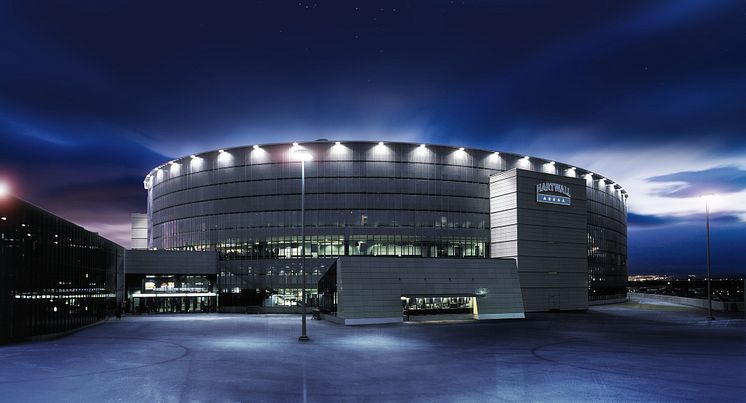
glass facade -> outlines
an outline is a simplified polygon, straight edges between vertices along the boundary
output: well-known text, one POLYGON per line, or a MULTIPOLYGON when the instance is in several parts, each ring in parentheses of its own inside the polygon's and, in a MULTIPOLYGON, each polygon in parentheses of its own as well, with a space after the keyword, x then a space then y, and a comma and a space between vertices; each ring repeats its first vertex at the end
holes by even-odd
MULTIPOLYGON (((298 145, 280 144, 215 151, 173 161, 156 168, 144 180, 148 190, 149 248, 178 250, 218 250, 220 260, 216 290, 235 300, 267 300, 267 296, 286 295, 281 301, 292 301, 293 292, 279 291, 300 287, 300 162, 293 158, 293 151, 303 148, 314 157, 305 167, 306 211, 305 222, 307 267, 309 284, 315 284, 334 257, 350 255, 487 258, 489 253, 489 175, 514 168, 519 168, 561 175, 582 175, 581 171, 568 165, 491 151, 399 143, 350 142, 340 143, 320 141, 298 145)), ((619 189, 591 179, 588 183, 589 204, 589 266, 596 275, 589 275, 590 295, 617 293, 617 275, 626 275, 626 201, 619 189)))
POLYGON ((587 180, 588 242, 589 301, 597 301, 621 299, 626 297, 628 279, 627 266, 627 245, 626 202, 624 198, 616 197, 613 185, 608 185, 602 180, 587 180))
POLYGON ((66 331, 96 322, 113 313, 116 307, 118 286, 123 284, 123 248, 118 245, 80 227, 19 199, 5 196, 0 202, 0 342, 19 340, 41 335, 66 331))

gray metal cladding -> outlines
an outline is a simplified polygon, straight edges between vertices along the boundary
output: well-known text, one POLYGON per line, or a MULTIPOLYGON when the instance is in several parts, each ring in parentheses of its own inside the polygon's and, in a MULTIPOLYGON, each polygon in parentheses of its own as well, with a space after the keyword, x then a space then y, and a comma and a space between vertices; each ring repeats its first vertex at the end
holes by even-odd
MULTIPOLYGON (((306 165, 306 234, 317 236, 342 237, 348 249, 359 242, 352 237, 371 236, 383 245, 387 242, 430 242, 458 249, 445 251, 447 257, 457 257, 468 242, 482 242, 489 249, 489 229, 498 216, 502 223, 508 218, 557 224, 554 217, 518 216, 507 208, 511 201, 490 199, 490 186, 489 177, 493 174, 516 168, 572 177, 583 177, 589 171, 537 158, 525 159, 522 155, 484 150, 404 143, 342 142, 317 141, 302 143, 298 147, 308 150, 314 157, 306 165), (470 241, 450 241, 461 237, 470 241)), ((255 148, 251 146, 201 153, 192 158, 184 157, 154 169, 144 180, 149 193, 150 248, 189 250, 218 250, 225 259, 222 250, 238 243, 273 242, 277 239, 291 239, 299 235, 300 207, 300 162, 292 159, 291 144, 270 144, 255 148)), ((589 271, 626 273, 626 201, 619 188, 596 177, 586 180, 589 271)), ((621 277, 617 276, 610 292, 618 291, 621 277)))

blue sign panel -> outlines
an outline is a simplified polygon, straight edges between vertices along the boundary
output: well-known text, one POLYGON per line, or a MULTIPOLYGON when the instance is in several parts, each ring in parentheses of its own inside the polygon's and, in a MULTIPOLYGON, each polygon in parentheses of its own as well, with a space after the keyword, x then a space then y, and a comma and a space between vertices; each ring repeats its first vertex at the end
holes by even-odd
POLYGON ((571 198, 566 196, 561 196, 539 193, 537 193, 537 202, 544 203, 564 205, 571 206, 571 198))

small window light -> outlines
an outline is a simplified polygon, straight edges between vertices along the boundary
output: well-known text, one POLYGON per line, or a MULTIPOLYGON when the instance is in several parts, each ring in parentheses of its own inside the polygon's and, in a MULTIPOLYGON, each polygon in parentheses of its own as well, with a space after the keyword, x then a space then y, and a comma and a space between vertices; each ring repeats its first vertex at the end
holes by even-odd
POLYGON ((460 151, 464 151, 464 147, 460 147, 459 150, 460 151))
POLYGON ((255 144, 254 146, 253 144, 253 149, 258 149, 261 147, 257 144, 255 144))
POLYGON ((335 141, 335 145, 341 145, 341 142, 337 141, 336 143, 335 141))

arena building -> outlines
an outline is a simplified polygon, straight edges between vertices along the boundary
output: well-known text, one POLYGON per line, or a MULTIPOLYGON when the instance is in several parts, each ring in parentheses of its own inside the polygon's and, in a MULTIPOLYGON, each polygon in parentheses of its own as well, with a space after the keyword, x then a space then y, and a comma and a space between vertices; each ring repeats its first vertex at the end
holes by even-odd
POLYGON ((257 145, 205 152, 170 161, 152 170, 143 180, 147 193, 147 216, 136 223, 143 251, 127 251, 128 298, 130 310, 218 309, 222 311, 296 311, 301 297, 301 260, 305 260, 308 303, 347 324, 397 321, 431 315, 465 315, 477 318, 523 317, 524 312, 586 309, 589 303, 626 298, 627 262, 626 192, 616 183, 593 172, 564 163, 512 153, 427 144, 320 140, 302 143, 257 145), (305 249, 301 242, 301 203, 305 203, 305 249))

